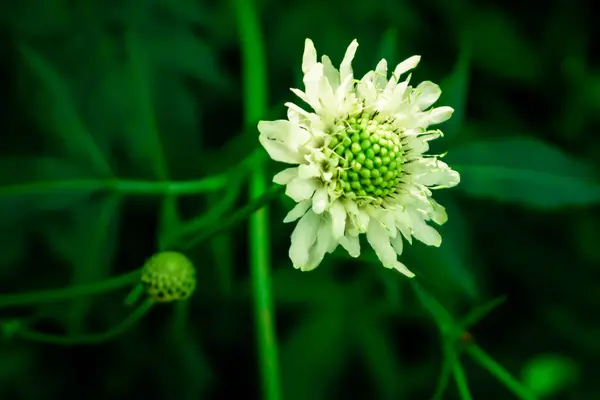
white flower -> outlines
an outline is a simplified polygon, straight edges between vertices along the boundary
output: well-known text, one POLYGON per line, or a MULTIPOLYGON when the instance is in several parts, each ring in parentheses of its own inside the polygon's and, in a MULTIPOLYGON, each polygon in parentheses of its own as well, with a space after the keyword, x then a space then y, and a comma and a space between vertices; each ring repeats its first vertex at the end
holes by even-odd
POLYGON ((441 90, 436 84, 426 81, 413 88, 409 83, 410 75, 400 82, 400 77, 417 66, 420 56, 414 56, 398 64, 388 80, 386 60, 382 60, 360 80, 355 80, 351 64, 358 46, 356 39, 349 46, 338 71, 325 54, 318 63, 315 48, 311 40, 307 38, 302 62, 305 90, 290 89, 313 109, 308 111, 288 102, 288 120, 259 121, 260 141, 273 160, 296 165, 282 171, 273 178, 274 182, 286 186, 286 194, 298 203, 285 218, 284 223, 299 220, 291 236, 290 257, 295 268, 307 271, 316 268, 327 253, 332 253, 340 244, 353 258, 360 255, 359 235, 363 233, 385 267, 394 268, 410 277, 415 276, 397 258, 403 251, 403 239, 412 244, 413 237, 428 245, 437 246, 441 244, 441 235, 427 221, 443 224, 447 219, 446 210, 433 199, 431 189, 452 187, 459 183, 459 174, 435 156, 425 156, 429 142, 441 136, 443 132, 427 128, 449 119, 453 111, 450 107, 430 108, 440 96, 441 90))

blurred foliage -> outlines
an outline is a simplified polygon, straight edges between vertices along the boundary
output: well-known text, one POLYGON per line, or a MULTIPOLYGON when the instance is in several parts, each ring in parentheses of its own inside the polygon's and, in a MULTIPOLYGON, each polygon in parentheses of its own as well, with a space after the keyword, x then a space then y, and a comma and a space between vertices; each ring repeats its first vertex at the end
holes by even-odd
MULTIPOLYGON (((439 82, 444 92, 439 103, 455 107, 454 118, 441 127, 446 137, 433 145, 462 176, 461 185, 436 197, 448 209, 449 221, 441 230, 444 242, 439 249, 416 244, 407 248, 402 260, 418 274, 417 284, 381 267, 369 251, 355 261, 338 251, 310 274, 292 269, 287 254, 292 226, 281 222, 291 202, 283 198, 273 203, 271 218, 273 281, 284 399, 374 398, 381 399, 429 399, 441 386, 444 398, 459 398, 467 384, 474 399, 515 399, 508 371, 538 398, 591 399, 600 397, 597 362, 600 358, 599 267, 600 141, 595 133, 600 121, 600 69, 598 29, 589 3, 558 0, 541 8, 532 4, 485 5, 468 0, 435 3, 414 1, 342 2, 260 0, 256 5, 260 11, 272 109, 265 119, 284 118, 283 102, 293 100, 288 88, 300 86, 303 39, 312 38, 318 50, 338 62, 353 37, 360 42, 354 69, 361 76, 383 56, 392 65, 416 53, 424 56, 412 79, 439 82), (484 368, 462 356, 474 340, 487 352, 468 351, 484 368), (506 300, 501 306, 489 300, 504 295, 506 300), (447 383, 451 371, 457 382, 447 383)), ((27 0, 1 3, 3 134, 0 138, 0 297, 11 293, 93 283, 140 267, 158 250, 184 248, 197 267, 200 282, 190 303, 162 306, 114 341, 92 346, 57 348, 11 336, 22 323, 56 335, 106 330, 123 320, 126 287, 111 293, 25 307, 1 307, 0 314, 5 338, 0 341, 0 398, 36 399, 75 398, 259 398, 260 392, 251 314, 246 228, 226 221, 248 202, 243 193, 249 171, 266 159, 258 149, 256 128, 243 123, 241 51, 232 3, 191 0, 102 1, 27 0)), ((269 173, 282 167, 268 162, 269 173)))

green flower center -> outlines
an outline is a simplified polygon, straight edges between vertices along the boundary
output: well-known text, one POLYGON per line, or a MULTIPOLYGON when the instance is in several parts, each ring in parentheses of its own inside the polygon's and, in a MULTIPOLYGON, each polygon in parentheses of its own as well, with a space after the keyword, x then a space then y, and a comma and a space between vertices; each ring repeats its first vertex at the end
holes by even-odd
POLYGON ((362 116, 360 117, 352 117, 337 124, 337 125, 327 146, 340 157, 337 169, 337 178, 336 187, 342 190, 345 196, 352 199, 359 197, 377 200, 394 193, 399 184, 403 169, 403 152, 400 137, 389 123, 375 120, 362 116))

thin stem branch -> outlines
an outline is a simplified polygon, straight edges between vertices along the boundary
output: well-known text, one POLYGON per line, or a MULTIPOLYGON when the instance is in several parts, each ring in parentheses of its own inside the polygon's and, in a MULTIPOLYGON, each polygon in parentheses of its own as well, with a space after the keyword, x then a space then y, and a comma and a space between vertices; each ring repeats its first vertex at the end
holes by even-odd
MULTIPOLYGON (((59 302, 82 296, 88 296, 95 295, 137 284, 142 270, 138 269, 100 282, 73 286, 63 288, 12 294, 0 295, 0 308, 27 306, 35 304, 59 302)), ((199 235, 191 240, 186 247, 190 247, 210 238, 214 235, 226 230, 243 221, 250 215, 281 194, 283 190, 282 186, 274 185, 260 198, 247 205, 234 213, 221 224, 214 224, 210 225, 199 235)))
POLYGON ((65 288, 36 291, 4 295, 0 296, 0 308, 27 306, 33 304, 50 303, 63 301, 78 297, 95 295, 123 288, 134 284, 139 280, 140 274, 140 270, 135 270, 122 275, 116 276, 100 282, 71 286, 65 288))
POLYGON ((104 332, 69 336, 61 335, 48 334, 27 329, 21 329, 16 332, 14 336, 27 340, 51 344, 69 346, 87 344, 96 344, 108 341, 120 335, 135 325, 135 323, 145 316, 150 311, 154 304, 153 300, 146 300, 139 306, 125 319, 120 323, 112 328, 104 332))
POLYGON ((161 195, 166 194, 191 195, 220 190, 228 184, 228 174, 221 174, 197 180, 185 181, 150 181, 119 179, 111 179, 103 180, 87 179, 33 182, 0 187, 0 197, 31 195, 38 195, 43 193, 72 192, 111 191, 127 195, 161 195))
POLYGON ((475 345, 471 345, 466 350, 467 354, 485 369, 486 369, 510 390, 515 395, 522 400, 536 400, 536 396, 526 387, 515 378, 503 367, 494 360, 481 348, 475 345))

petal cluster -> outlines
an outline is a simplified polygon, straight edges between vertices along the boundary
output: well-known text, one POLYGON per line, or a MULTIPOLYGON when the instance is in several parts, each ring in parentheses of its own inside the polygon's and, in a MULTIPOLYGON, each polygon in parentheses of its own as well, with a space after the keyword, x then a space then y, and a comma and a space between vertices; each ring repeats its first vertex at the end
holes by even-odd
POLYGON ((284 222, 298 221, 292 234, 289 255, 295 267, 305 271, 316 268, 326 255, 341 246, 353 257, 358 257, 361 251, 359 238, 362 233, 385 267, 394 268, 410 277, 414 276, 398 258, 403 250, 403 242, 412 243, 413 238, 433 247, 441 244, 441 236, 428 222, 443 224, 447 219, 445 209, 432 198, 432 189, 452 187, 459 183, 460 175, 435 155, 426 155, 430 141, 441 136, 443 132, 429 128, 450 118, 454 109, 448 107, 432 107, 442 93, 439 86, 426 80, 415 87, 410 85, 410 74, 402 78, 420 62, 420 56, 413 56, 398 64, 390 74, 385 59, 359 80, 355 79, 351 64, 359 44, 355 40, 349 45, 338 71, 325 54, 318 62, 316 50, 311 40, 307 38, 302 63, 304 90, 290 89, 309 107, 303 108, 293 103, 287 103, 287 120, 261 121, 258 125, 260 142, 273 160, 293 165, 274 176, 274 182, 286 186, 286 194, 297 203, 285 218, 284 222))

